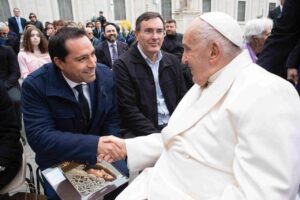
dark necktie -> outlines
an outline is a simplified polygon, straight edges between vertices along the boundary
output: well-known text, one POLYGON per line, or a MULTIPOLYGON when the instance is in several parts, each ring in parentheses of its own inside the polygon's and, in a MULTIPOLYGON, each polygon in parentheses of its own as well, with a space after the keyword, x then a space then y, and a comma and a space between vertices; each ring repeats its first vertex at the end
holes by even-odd
POLYGON ((116 60, 117 60, 118 56, 116 46, 115 44, 111 44, 112 52, 112 63, 113 65, 116 60))
POLYGON ((83 91, 82 84, 78 85, 74 88, 78 91, 78 101, 85 117, 87 123, 89 121, 90 115, 89 105, 87 100, 83 93, 83 91))

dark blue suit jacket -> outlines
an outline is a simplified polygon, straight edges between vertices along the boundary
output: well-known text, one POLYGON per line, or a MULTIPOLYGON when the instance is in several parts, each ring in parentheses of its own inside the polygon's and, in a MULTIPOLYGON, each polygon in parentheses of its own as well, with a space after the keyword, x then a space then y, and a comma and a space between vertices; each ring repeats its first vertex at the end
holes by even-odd
MULTIPOLYGON (((97 58, 97 62, 103 64, 107 65, 108 67, 112 68, 112 65, 110 53, 108 44, 106 40, 102 41, 104 42, 99 43, 95 50, 95 53, 97 58)), ((122 55, 124 53, 128 50, 128 46, 126 43, 118 41, 116 41, 117 45, 118 56, 122 55)))
MULTIPOLYGON (((8 24, 10 31, 12 31, 16 33, 17 34, 19 34, 19 27, 17 23, 17 21, 15 17, 15 16, 8 18, 8 24)), ((26 19, 20 17, 21 23, 23 30, 23 32, 26 24, 26 19)))
POLYGON ((29 144, 36 153, 36 161, 42 170, 63 161, 70 161, 85 162, 91 164, 95 164, 99 136, 108 135, 119 135, 119 117, 117 107, 117 103, 115 78, 111 70, 105 66, 98 64, 96 70, 96 80, 88 85, 90 90, 90 94, 92 105, 92 117, 89 124, 85 124, 81 110, 72 90, 69 86, 56 66, 51 63, 49 63, 29 75, 22 84, 22 106, 26 133, 29 144))

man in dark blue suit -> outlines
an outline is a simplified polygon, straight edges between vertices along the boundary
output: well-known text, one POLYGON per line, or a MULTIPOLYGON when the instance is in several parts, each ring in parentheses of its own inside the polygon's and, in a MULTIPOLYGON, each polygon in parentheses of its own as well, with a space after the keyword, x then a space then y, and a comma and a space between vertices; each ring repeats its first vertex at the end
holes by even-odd
POLYGON ((15 15, 9 18, 8 19, 8 24, 10 31, 12 31, 16 33, 18 35, 23 33, 25 28, 26 23, 26 19, 25 19, 21 17, 20 16, 20 9, 18 8, 14 8, 13 10, 14 14, 15 15))
POLYGON ((95 24, 95 28, 93 29, 93 33, 94 37, 95 37, 100 40, 102 33, 103 35, 103 30, 101 26, 101 22, 98 20, 96 20, 95 24))
MULTIPOLYGON (((106 155, 105 160, 113 161, 124 156, 122 152, 117 146, 103 142, 103 138, 98 136, 111 135, 119 135, 119 118, 117 104, 115 78, 112 72, 105 66, 96 63, 95 51, 90 41, 83 30, 75 28, 62 28, 56 35, 52 37, 49 43, 49 53, 53 62, 45 65, 28 76, 23 83, 22 88, 22 101, 25 129, 28 141, 30 145, 36 154, 36 161, 42 170, 52 166, 63 161, 73 161, 94 164, 97 162, 97 158, 102 158, 101 155, 106 155)), ((46 184, 46 193, 49 200, 58 199, 56 195, 49 185, 50 184, 46 184)), ((115 164, 122 172, 127 173, 127 169, 124 161, 115 164)), ((106 195, 105 199, 114 199, 114 197, 106 195)), ((115 192, 108 195, 116 195, 115 192)))
POLYGON ((96 52, 97 62, 100 63, 104 64, 111 68, 114 62, 117 58, 128 50, 128 45, 125 43, 118 41, 117 38, 118 34, 116 25, 113 23, 107 23, 104 27, 104 36, 105 40, 96 47, 96 52))

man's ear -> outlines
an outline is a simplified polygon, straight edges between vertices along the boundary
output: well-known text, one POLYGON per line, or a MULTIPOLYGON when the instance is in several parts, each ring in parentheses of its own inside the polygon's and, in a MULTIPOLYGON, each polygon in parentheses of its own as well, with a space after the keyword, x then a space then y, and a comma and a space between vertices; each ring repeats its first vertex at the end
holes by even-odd
POLYGON ((54 57, 53 60, 56 66, 61 70, 63 70, 64 63, 60 58, 56 57, 54 57))
POLYGON ((215 62, 218 58, 220 55, 220 47, 219 43, 213 42, 211 46, 210 59, 212 62, 215 62))

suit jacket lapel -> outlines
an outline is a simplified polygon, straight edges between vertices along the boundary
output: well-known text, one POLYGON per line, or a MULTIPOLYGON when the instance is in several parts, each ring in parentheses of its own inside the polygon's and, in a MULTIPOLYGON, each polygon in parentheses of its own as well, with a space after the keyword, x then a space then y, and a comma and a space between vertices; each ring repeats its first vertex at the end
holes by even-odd
POLYGON ((105 56, 108 60, 110 68, 111 66, 112 68, 111 55, 110 57, 110 52, 109 48, 110 48, 108 45, 107 41, 105 40, 103 43, 103 48, 105 56))
POLYGON ((235 79, 242 69, 243 69, 253 62, 249 58, 248 52, 243 52, 226 66, 223 69, 223 70, 212 84, 203 90, 201 90, 199 86, 195 85, 190 90, 185 96, 176 109, 170 119, 167 127, 162 131, 165 141, 169 140, 176 135, 181 133, 192 127, 208 113, 226 94, 230 88, 235 79), (245 59, 248 61, 245 63, 245 59))
POLYGON ((48 67, 48 78, 47 82, 46 95, 49 96, 58 96, 62 98, 66 99, 75 103, 77 103, 77 101, 72 90, 66 81, 61 73, 53 64, 50 64, 45 67, 48 67))
POLYGON ((117 46, 118 56, 120 56, 123 52, 122 44, 119 44, 121 43, 117 41, 117 46))

